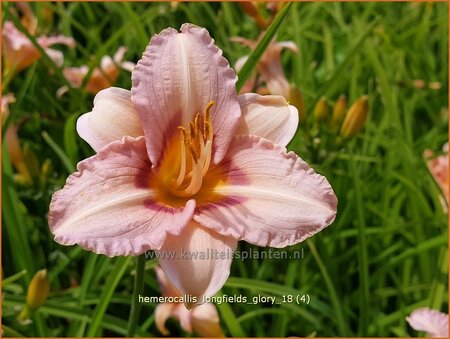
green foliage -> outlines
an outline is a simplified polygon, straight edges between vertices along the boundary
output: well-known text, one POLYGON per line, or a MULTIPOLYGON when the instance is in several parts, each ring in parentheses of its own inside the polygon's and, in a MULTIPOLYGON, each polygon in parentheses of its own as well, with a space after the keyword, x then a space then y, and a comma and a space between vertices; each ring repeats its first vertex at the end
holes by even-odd
MULTIPOLYGON (((443 211, 439 197, 441 192, 428 171, 423 156, 424 149, 439 151, 448 138, 448 88, 447 3, 337 3, 295 3, 276 31, 278 41, 292 40, 299 46, 299 53, 283 52, 282 63, 288 80, 300 89, 306 105, 306 120, 289 146, 329 180, 339 200, 337 219, 331 226, 306 242, 287 248, 287 252, 304 251, 302 259, 234 260, 230 277, 222 291, 222 295, 275 296, 279 302, 287 295, 309 295, 310 303, 282 303, 278 305, 237 303, 218 305, 223 329, 227 336, 405 336, 416 335, 405 322, 405 316, 419 306, 447 309, 447 214, 443 211), (311 133, 314 104, 324 95, 332 104, 342 93, 350 104, 363 95, 368 94, 370 111, 363 131, 346 143, 339 143, 325 125, 311 133), (434 82, 442 84, 440 90, 428 85, 434 82)), ((76 134, 75 123, 79 115, 92 109, 93 96, 83 88, 72 88, 59 99, 55 92, 66 83, 60 69, 47 56, 3 84, 2 93, 15 92, 16 102, 12 104, 6 124, 19 126, 19 140, 37 156, 40 171, 31 184, 21 183, 12 167, 5 144, 2 153, 2 263, 3 267, 2 328, 10 336, 126 336, 133 291, 133 266, 129 258, 112 259, 86 252, 77 247, 63 247, 54 242, 47 223, 48 206, 53 193, 62 186, 77 162, 94 153, 76 134), (16 320, 20 307, 24 305, 28 283, 36 270, 48 268, 51 289, 48 300, 33 316, 31 324, 19 324, 16 320)), ((170 3, 94 2, 60 2, 56 3, 32 3, 42 34, 59 33, 74 37, 78 45, 73 51, 62 46, 65 66, 88 65, 91 71, 84 79, 84 85, 104 55, 114 55, 119 46, 127 46, 126 60, 138 61, 151 36, 169 26, 179 28, 183 22, 190 22, 207 28, 232 65, 251 50, 228 40, 235 35, 255 40, 261 31, 253 20, 235 3, 180 3, 173 9, 170 3)), ((136 336, 161 336, 154 324, 154 304, 143 304, 137 323, 136 336)), ((144 274, 144 295, 160 295, 152 263, 147 262, 144 274)), ((116 87, 131 88, 130 73, 121 70, 116 87)), ((12 3, 2 2, 4 20, 20 21, 11 14, 12 3)), ((186 336, 177 324, 169 321, 170 334, 186 336)), ((265 251, 241 242, 239 250, 265 251)), ((258 58, 262 50, 253 53, 258 58)))

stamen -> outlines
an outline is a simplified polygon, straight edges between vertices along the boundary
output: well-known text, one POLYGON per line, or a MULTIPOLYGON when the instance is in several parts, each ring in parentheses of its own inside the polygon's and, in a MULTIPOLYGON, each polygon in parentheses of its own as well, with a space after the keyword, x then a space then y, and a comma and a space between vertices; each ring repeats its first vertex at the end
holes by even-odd
POLYGON ((211 160, 212 145, 213 139, 213 133, 212 124, 210 120, 210 109, 216 103, 212 101, 207 105, 202 118, 200 113, 196 114, 194 120, 189 123, 188 131, 185 127, 179 126, 178 128, 180 132, 180 152, 179 159, 175 166, 179 166, 178 176, 171 180, 168 187, 173 194, 180 197, 188 197, 196 194, 200 189, 203 181, 203 177, 207 172, 209 168, 211 160))

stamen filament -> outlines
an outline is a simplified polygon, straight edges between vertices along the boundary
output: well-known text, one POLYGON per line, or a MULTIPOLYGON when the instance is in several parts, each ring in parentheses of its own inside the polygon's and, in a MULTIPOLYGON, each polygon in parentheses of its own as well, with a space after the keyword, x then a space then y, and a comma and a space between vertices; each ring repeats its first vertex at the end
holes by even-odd
POLYGON ((178 128, 180 132, 180 154, 176 166, 179 166, 178 177, 172 179, 168 187, 173 194, 180 197, 188 197, 196 194, 200 189, 203 181, 203 177, 207 172, 210 166, 212 149, 213 135, 212 124, 210 120, 210 115, 209 111, 216 102, 210 101, 207 106, 202 117, 200 113, 196 114, 194 120, 189 123, 188 131, 185 127, 179 126, 178 128))

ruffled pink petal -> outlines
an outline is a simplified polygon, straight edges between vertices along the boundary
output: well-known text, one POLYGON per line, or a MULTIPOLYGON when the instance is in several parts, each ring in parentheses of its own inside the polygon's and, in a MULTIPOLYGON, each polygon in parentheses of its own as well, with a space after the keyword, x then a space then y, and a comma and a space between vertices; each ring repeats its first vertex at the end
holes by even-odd
POLYGON ((207 174, 222 179, 222 183, 205 187, 204 195, 209 189, 211 196, 216 196, 216 200, 198 207, 194 219, 201 224, 225 236, 231 236, 259 246, 282 247, 298 243, 320 231, 333 221, 336 213, 337 199, 326 178, 318 174, 293 152, 286 153, 286 149, 275 144, 269 140, 250 135, 240 135, 235 137, 227 155, 222 164, 207 174))
POLYGON ((242 117, 241 121, 236 130, 236 134, 251 134, 268 139, 281 146, 286 146, 294 136, 298 127, 299 117, 297 109, 293 106, 288 104, 284 97, 271 95, 263 96, 256 94, 250 93, 241 95, 238 97, 241 108, 242 117))
POLYGON ((95 155, 79 163, 77 168, 78 172, 69 176, 65 186, 53 195, 49 213, 49 226, 57 242, 64 245, 79 245, 85 249, 109 256, 139 255, 148 250, 160 249, 166 238, 166 234, 179 234, 181 230, 192 218, 195 201, 190 199, 183 208, 174 208, 155 202, 155 192, 148 186, 151 179, 151 165, 146 154, 145 139, 141 137, 137 139, 127 137, 122 140, 111 143, 95 155))
POLYGON ((160 265, 169 279, 182 294, 194 296, 197 298, 197 302, 185 306, 189 307, 203 303, 203 296, 208 297, 214 295, 222 287, 229 275, 230 266, 233 258, 232 252, 235 250, 237 243, 233 238, 220 235, 209 229, 205 228, 194 222, 190 222, 178 236, 167 236, 166 240, 159 251, 159 259, 160 265))
POLYGON ((136 112, 130 98, 131 92, 124 89, 114 87, 110 87, 99 92, 94 99, 94 106, 92 111, 81 116, 77 122, 77 132, 85 141, 89 143, 94 150, 98 151, 103 147, 113 141, 118 140, 125 136, 137 137, 144 135, 136 112))
POLYGON ((448 338, 449 333, 448 328, 448 315, 444 313, 434 310, 427 308, 419 308, 412 312, 410 316, 406 318, 406 319, 412 328, 417 331, 423 331, 427 333, 427 336, 436 337, 448 338))
POLYGON ((168 336, 170 333, 169 331, 165 325, 167 320, 171 317, 173 309, 177 306, 176 304, 172 303, 162 303, 157 305, 154 312, 155 312, 155 324, 159 332, 161 332, 164 336, 168 336))
POLYGON ((194 308, 191 312, 191 321, 193 329, 195 333, 202 337, 216 338, 217 337, 224 337, 220 324, 220 320, 219 315, 216 308, 213 304, 209 303, 205 303, 201 305, 194 308))
POLYGON ((214 100, 215 104, 210 110, 214 134, 213 153, 213 162, 218 163, 224 156, 232 137, 240 116, 240 110, 237 100, 235 85, 237 78, 235 73, 230 67, 227 60, 222 56, 222 52, 214 43, 207 30, 190 24, 184 24, 179 34, 175 29, 169 28, 154 36, 132 74, 132 99, 142 123, 147 140, 147 146, 150 160, 156 166, 162 155, 164 148, 174 133, 178 133, 177 126, 188 126, 189 122, 193 120, 196 114, 204 112, 209 102, 214 100))

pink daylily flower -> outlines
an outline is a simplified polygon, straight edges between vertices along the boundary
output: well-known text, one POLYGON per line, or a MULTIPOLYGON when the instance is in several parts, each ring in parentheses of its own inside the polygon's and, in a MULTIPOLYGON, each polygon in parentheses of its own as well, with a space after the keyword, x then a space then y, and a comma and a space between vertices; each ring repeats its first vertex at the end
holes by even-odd
MULTIPOLYGON (((30 66, 40 58, 40 54, 39 52, 25 34, 18 30, 16 26, 11 21, 5 21, 2 32, 4 61, 5 69, 9 70, 16 73, 30 66)), ((57 44, 62 44, 71 48, 75 47, 75 42, 73 38, 59 35, 50 37, 44 36, 38 37, 37 41, 47 54, 58 66, 62 66, 63 62, 63 55, 61 51, 49 48, 51 46, 57 44)))
POLYGON ((430 150, 425 150, 424 155, 427 160, 427 165, 430 172, 438 184, 444 195, 444 197, 441 197, 442 205, 447 212, 448 208, 448 202, 450 197, 449 192, 449 170, 448 147, 448 142, 443 147, 444 154, 437 157, 433 158, 433 152, 430 150))
MULTIPOLYGON (((290 85, 284 73, 281 62, 281 53, 284 48, 289 49, 295 53, 298 53, 298 46, 292 41, 285 41, 277 42, 274 38, 270 43, 258 62, 257 71, 259 78, 258 80, 256 74, 254 74, 245 83, 240 93, 245 93, 253 91, 253 89, 265 83, 270 94, 279 95, 284 96, 288 101, 290 98, 290 85)), ((255 48, 259 40, 254 41, 240 37, 233 37, 231 41, 240 43, 252 49, 255 48)), ((248 57, 244 56, 237 60, 235 67, 238 72, 241 69, 245 63, 248 57)))
POLYGON ((93 110, 81 116, 77 123, 78 134, 93 147, 97 154, 79 163, 76 172, 69 177, 64 188, 53 195, 49 213, 49 224, 56 241, 65 245, 77 244, 88 250, 109 256, 139 255, 148 250, 157 250, 160 265, 172 283, 182 294, 195 296, 201 304, 204 297, 213 295, 222 287, 229 275, 233 252, 240 240, 259 246, 283 247, 299 243, 329 225, 335 219, 337 199, 327 179, 318 174, 294 153, 286 151, 285 147, 295 134, 298 123, 298 109, 289 105, 283 97, 252 94, 237 95, 235 87, 237 77, 206 29, 185 23, 179 31, 169 28, 154 36, 132 74, 132 90, 109 88, 99 92, 95 98, 93 110), (205 251, 214 251, 221 255, 205 257, 205 251), (186 251, 193 255, 188 258, 184 256, 186 251))
POLYGON ((428 308, 425 307, 414 310, 406 320, 414 330, 419 331, 424 331, 428 337, 448 338, 449 334, 448 325, 448 314, 447 314, 428 308))
MULTIPOLYGON (((190 333, 194 332, 203 337, 224 337, 220 324, 219 315, 215 306, 210 303, 205 303, 197 307, 192 310, 188 310, 183 303, 170 302, 166 302, 158 305, 155 310, 155 324, 159 331, 165 336, 169 335, 170 333, 166 327, 165 324, 168 318, 173 317, 178 319, 183 330, 190 333)), ((182 297, 181 293, 172 285, 160 267, 156 267, 155 269, 162 293, 164 297, 178 298, 182 297)))
MULTIPOLYGON (((86 86, 86 90, 90 93, 95 94, 102 90, 112 86, 115 82, 119 74, 119 67, 128 71, 132 72, 135 66, 135 64, 129 61, 123 61, 126 50, 126 48, 121 46, 112 59, 110 56, 103 56, 100 66, 93 70, 86 86)), ((66 78, 73 87, 77 88, 81 87, 84 77, 88 74, 89 70, 88 66, 84 65, 79 67, 70 67, 64 68, 63 73, 66 78)), ((60 96, 63 90, 59 90, 60 96)))

